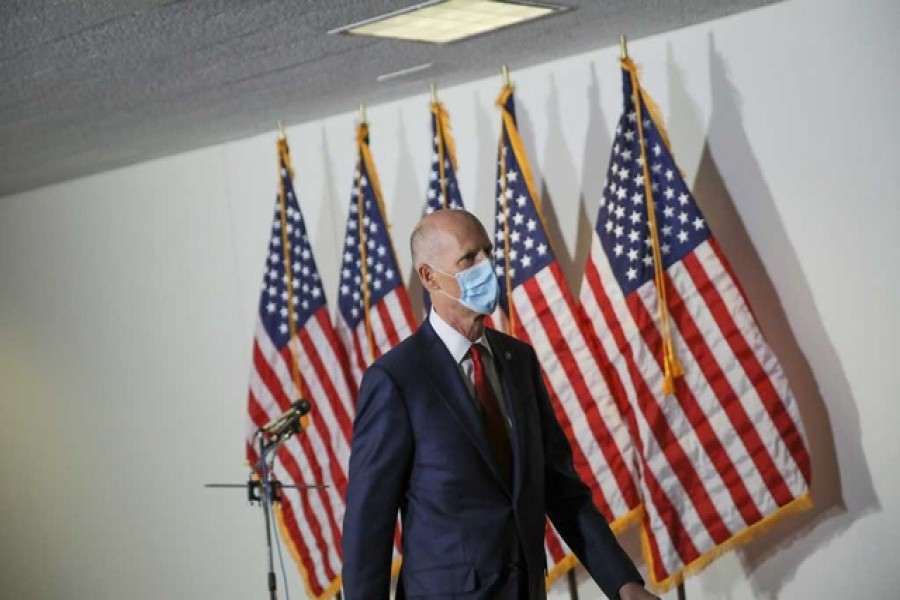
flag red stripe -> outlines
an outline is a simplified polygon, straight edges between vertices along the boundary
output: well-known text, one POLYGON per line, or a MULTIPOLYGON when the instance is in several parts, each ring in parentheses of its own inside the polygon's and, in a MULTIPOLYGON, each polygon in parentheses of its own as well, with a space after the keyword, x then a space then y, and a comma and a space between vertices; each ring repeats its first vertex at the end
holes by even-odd
MULTIPOLYGON (((745 366, 749 380, 755 383, 759 381, 764 385, 764 393, 760 393, 760 397, 779 434, 789 450, 807 485, 811 482, 811 466, 810 459, 806 445, 802 435, 791 417, 787 412, 784 402, 772 386, 771 380, 766 376, 754 353, 746 346, 746 341, 742 336, 736 340, 728 339, 729 343, 736 342, 742 342, 741 351, 747 353, 750 358, 746 363, 742 361, 745 366)), ((718 259, 736 285, 737 281, 734 277, 729 264, 714 239, 709 239, 710 246, 718 259)), ((732 327, 736 328, 730 314, 726 312, 722 314, 726 316, 732 327)), ((742 289, 738 287, 746 306, 748 305, 742 289)), ((737 349, 733 347, 734 354, 741 356, 737 349)))
POLYGON ((706 242, 710 247, 721 265, 727 274, 730 280, 735 286, 745 305, 750 312, 754 322, 757 323, 758 321, 741 282, 736 276, 730 263, 725 256, 716 238, 711 235, 706 242))
MULTIPOLYGON (((633 408, 622 412, 629 426, 640 458, 642 478, 647 489, 654 509, 661 517, 673 547, 685 564, 699 557, 700 553, 684 525, 680 514, 664 491, 647 461, 639 426, 633 408)), ((592 292, 609 331, 624 360, 637 396, 647 398, 653 397, 634 360, 630 345, 625 337, 622 327, 602 284, 597 266, 593 260, 589 260, 585 272, 585 278, 592 292)), ((653 561, 651 567, 654 571, 655 579, 660 581, 667 577, 665 564, 662 560, 658 539, 652 530, 652 524, 648 514, 644 520, 643 525, 653 561)))
MULTIPOLYGON (((301 526, 296 517, 294 502, 290 501, 284 502, 283 500, 281 507, 284 525, 291 539, 294 543, 308 576, 307 581, 313 594, 318 596, 323 593, 328 582, 321 582, 310 557, 310 550, 303 541, 303 537, 300 531, 301 526)), ((334 574, 329 573, 328 576, 331 581, 335 578, 334 574)))
MULTIPOLYGON (((554 565, 560 561, 565 557, 565 551, 557 537, 555 540, 552 534, 553 529, 547 528, 545 531, 545 541, 554 565)), ((558 403, 558 399, 554 400, 555 395, 546 376, 542 370, 542 376, 553 404, 555 413, 559 411, 558 403)), ((525 343, 531 344, 531 340, 527 332, 521 327, 522 331, 514 337, 525 343)), ((606 511, 602 514, 606 515, 606 511)))
MULTIPOLYGON (((252 445, 249 441, 245 441, 245 455, 248 462, 250 466, 255 465, 258 460, 258 456, 254 449, 252 445)), ((248 398, 248 406, 251 401, 256 402, 252 398, 248 398)))
MULTIPOLYGON (((390 348, 392 348, 399 343, 400 339, 394 324, 393 319, 386 303, 386 298, 376 304, 375 309, 379 315, 384 332, 390 348)), ((382 354, 381 349, 377 343, 375 344, 378 349, 378 357, 382 354)))
MULTIPOLYGON (((318 585, 317 577, 315 577, 316 570, 310 555, 310 550, 303 538, 296 529, 296 520, 294 520, 294 529, 288 529, 291 534, 291 538, 297 550, 306 572, 310 574, 309 580, 310 586, 318 585)), ((249 403, 251 410, 255 409, 261 412, 260 403, 251 391, 249 395, 249 403)), ((248 443, 250 458, 252 464, 257 464, 259 460, 259 456, 253 448, 248 443)), ((290 507, 291 502, 284 503, 284 506, 290 507)), ((291 518, 294 517, 292 507, 291 509, 291 518)), ((258 425, 266 423, 264 421, 258 425)))
MULTIPOLYGON (((669 310, 673 320, 708 384, 715 394, 727 416, 735 434, 740 438, 759 468, 763 457, 756 457, 762 451, 769 467, 777 471, 761 442, 757 431, 748 418, 737 396, 678 292, 667 273, 665 278, 669 310)), ((682 378, 677 378, 675 396, 700 440, 707 455, 716 468, 744 521, 748 525, 759 521, 762 517, 741 476, 711 425, 708 418, 690 388, 682 378)), ((779 483, 784 486, 783 480, 779 483)))
MULTIPOLYGON (((591 328, 588 317, 580 304, 578 309, 588 337, 587 342, 591 344, 601 366, 612 398, 633 440, 633 432, 638 431, 632 406, 628 401, 628 395, 618 371, 613 367, 604 347, 591 328)), ((642 501, 635 481, 630 487, 622 492, 629 510, 639 506, 642 501)), ((633 469, 623 463, 623 466, 630 475, 633 469)), ((637 453, 639 440, 635 440, 635 449, 637 453)), ((638 465, 634 465, 635 470, 638 465)))
POLYGON ((311 356, 316 355, 317 365, 316 372, 321 374, 320 378, 323 382, 327 380, 328 385, 325 390, 333 411, 345 440, 349 441, 352 434, 352 419, 351 408, 345 404, 344 394, 355 394, 356 389, 348 373, 346 356, 330 323, 327 308, 323 306, 316 314, 317 329, 315 339, 308 328, 304 328, 301 332, 309 342, 307 354, 311 356))
POLYGON ((546 545, 554 564, 558 563, 565 558, 566 552, 555 529, 548 523, 545 527, 545 541, 546 545))
MULTIPOLYGON (((696 287, 706 303, 723 336, 752 384, 795 462, 800 467, 804 458, 809 462, 804 442, 792 419, 785 409, 783 401, 754 353, 747 343, 697 257, 691 252, 682 261, 696 287)), ((726 408, 735 403, 735 416, 740 422, 733 422, 736 431, 745 433, 742 438, 749 454, 757 465, 759 471, 780 507, 793 500, 794 496, 769 454, 757 431, 739 402, 722 401, 726 408)))
MULTIPOLYGON (((341 538, 338 527, 334 519, 334 513, 327 495, 321 490, 299 491, 298 496, 303 507, 307 528, 314 538, 316 546, 322 557, 321 563, 325 570, 327 579, 334 579, 336 568, 331 563, 328 551, 329 544, 323 531, 323 525, 319 520, 309 498, 313 494, 318 495, 325 509, 327 524, 331 531, 331 539, 338 543, 341 538)), ((321 482, 321 469, 315 461, 310 459, 313 455, 310 448, 308 439, 304 436, 296 437, 302 448, 304 457, 308 459, 314 480, 310 482, 305 480, 292 452, 289 451, 287 446, 283 445, 278 450, 278 459, 284 469, 290 476, 294 483, 298 485, 321 482)))
MULTIPOLYGON (((638 397, 653 398, 652 394, 635 363, 630 346, 600 279, 598 268, 593 260, 589 260, 585 272, 585 276, 609 331, 626 365, 627 370, 638 397)), ((649 468, 635 412, 631 409, 624 413, 637 448, 641 463, 644 483, 658 512, 672 515, 667 522, 667 527, 673 540, 686 540, 687 547, 679 546, 679 553, 683 556, 696 557, 700 555, 694 546, 678 512, 673 509, 670 501, 649 468)), ((655 536, 651 535, 647 537, 655 544, 655 536)))
MULTIPOLYGON (((606 462, 611 468, 617 457, 619 464, 623 463, 618 453, 611 450, 616 448, 615 444, 599 414, 597 407, 572 354, 571 349, 564 337, 552 312, 549 307, 536 279, 533 277, 520 286, 527 294, 550 345, 554 348, 556 356, 565 373, 581 411, 589 423, 592 436, 604 456, 606 462)), ((573 426, 566 412, 563 408, 557 392, 547 380, 554 409, 573 450, 575 466, 582 480, 589 484, 595 504, 609 521, 613 521, 616 517, 596 480, 590 464, 573 432, 573 426)), ((623 482, 614 470, 614 475, 621 489, 623 482)), ((624 482, 625 487, 630 484, 630 478, 624 482)))
POLYGON ((268 360, 263 354, 261 349, 257 343, 254 343, 253 352, 253 364, 260 379, 268 390, 277 404, 281 412, 285 411, 290 407, 291 403, 286 394, 277 375, 268 360))
MULTIPOLYGON (((309 412, 310 426, 307 434, 319 437, 326 454, 324 458, 333 483, 336 487, 339 496, 343 498, 347 483, 345 474, 335 453, 328 430, 327 424, 319 411, 314 410, 309 412)), ((326 484, 318 454, 311 446, 308 435, 301 434, 298 438, 303 449, 303 454, 312 469, 315 480, 308 483, 326 484)), ((336 521, 336 512, 330 495, 325 490, 317 490, 324 502, 332 530, 333 539, 339 542, 341 538, 340 527, 336 521)), ((337 544, 338 554, 341 546, 337 544)))
MULTIPOLYGON (((534 311, 547 337, 556 350, 557 354, 577 397, 585 398, 590 396, 579 373, 573 373, 574 361, 568 346, 563 339, 556 322, 535 279, 531 278, 520 286, 526 291, 529 300, 534 306, 534 311)), ((544 379, 557 419, 560 423, 572 449, 575 467, 582 480, 589 484, 594 502, 608 520, 613 520, 612 510, 597 483, 588 460, 582 448, 575 438, 572 424, 550 380, 544 372, 544 379)))
POLYGON ((351 375, 354 381, 354 386, 357 390, 363 373, 367 366, 367 362, 364 352, 363 344, 359 337, 361 328, 364 332, 364 323, 360 322, 356 328, 351 329, 341 314, 338 318, 339 320, 338 326, 340 330, 342 344, 344 344, 351 364, 351 375))
POLYGON ((418 321, 413 314, 408 292, 406 288, 401 286, 396 291, 402 312, 410 331, 416 331, 418 321))
MULTIPOLYGON (((730 537, 731 533, 715 506, 704 483, 672 430, 665 414, 661 409, 651 391, 647 389, 642 393, 637 393, 637 400, 648 424, 660 448, 667 458, 673 472, 676 476, 714 542, 719 545, 730 537)), ((662 339, 653 319, 648 312, 640 297, 638 291, 626 297, 625 302, 637 326, 646 347, 652 354, 658 365, 662 364, 662 339)), ((695 398, 681 381, 677 381, 676 396, 683 409, 685 400, 692 410, 699 410, 695 398)), ((695 433, 706 451, 715 439, 709 436, 710 431, 701 429, 695 433)))
MULTIPOLYGON (((629 466, 626 463, 600 412, 597 402, 587 387, 580 370, 574 369, 580 385, 584 390, 584 394, 579 393, 576 387, 576 395, 594 436, 618 485, 619 490, 629 508, 633 508, 640 503, 629 466)), ((562 296, 579 332, 594 360, 594 364, 603 379, 607 389, 611 391, 610 380, 605 366, 608 362, 601 362, 596 345, 588 342, 594 338, 575 307, 558 262, 553 262, 550 266, 556 284, 562 292, 562 296)), ((554 322, 561 340, 563 336, 554 322)))
POLYGON ((267 414, 262 407, 256 400, 251 391, 248 398, 248 413, 252 422, 257 428, 261 427, 267 423, 269 419, 267 414))
POLYGON ((325 397, 317 401, 309 415, 312 424, 321 438, 328 454, 331 477, 341 496, 343 496, 347 481, 334 450, 334 442, 331 437, 330 429, 321 412, 323 401, 328 404, 327 408, 338 422, 342 430, 348 418, 339 402, 330 400, 336 397, 336 393, 326 369, 314 347, 306 329, 302 329, 298 336, 319 383, 325 391, 325 397))
MULTIPOLYGON (((323 538, 320 524, 315 512, 308 500, 307 492, 301 492, 300 497, 303 504, 303 511, 307 521, 310 525, 309 530, 314 536, 317 546, 323 557, 323 565, 328 571, 328 577, 333 579, 335 570, 331 567, 328 555, 324 548, 331 544, 323 538)), ((278 453, 278 459, 294 484, 312 483, 306 482, 294 457, 288 450, 286 446, 281 446, 278 453)), ((297 436, 296 440, 300 443, 303 453, 309 464, 315 482, 321 481, 321 469, 312 450, 307 436, 297 436)), ((334 511, 329 498, 322 490, 316 490, 308 493, 316 493, 320 496, 332 536, 334 540, 340 540, 339 530, 334 518, 334 511)), ((254 398, 254 403, 261 407, 261 403, 254 398)))
MULTIPOLYGON (((339 371, 344 380, 349 395, 351 413, 347 414, 345 408, 344 412, 348 418, 343 430, 345 437, 348 441, 351 440, 353 420, 352 414, 358 389, 351 373, 349 356, 336 331, 332 325, 327 309, 316 312, 316 319, 326 339, 330 353, 325 353, 340 364, 339 371)), ((336 401, 340 403, 340 397, 336 396, 336 401)))
MULTIPOLYGON (((679 509, 665 493, 660 492, 652 495, 653 507, 659 516, 659 521, 665 529, 674 550, 683 564, 688 564, 700 557, 700 553, 692 538, 683 525, 679 509)), ((653 561, 652 567, 656 581, 662 581, 668 577, 667 564, 663 561, 659 545, 659 540, 653 529, 653 520, 645 517, 643 525, 653 561)), ((655 474, 645 462, 642 473, 649 490, 661 490, 661 486, 655 474)))

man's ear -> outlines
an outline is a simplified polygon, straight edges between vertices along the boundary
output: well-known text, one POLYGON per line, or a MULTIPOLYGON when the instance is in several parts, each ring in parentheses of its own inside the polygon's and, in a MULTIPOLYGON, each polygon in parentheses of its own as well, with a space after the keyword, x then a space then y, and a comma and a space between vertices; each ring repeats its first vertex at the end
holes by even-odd
POLYGON ((440 287, 437 283, 434 276, 434 270, 426 263, 421 263, 417 268, 417 274, 423 287, 424 288, 429 291, 436 291, 440 287))

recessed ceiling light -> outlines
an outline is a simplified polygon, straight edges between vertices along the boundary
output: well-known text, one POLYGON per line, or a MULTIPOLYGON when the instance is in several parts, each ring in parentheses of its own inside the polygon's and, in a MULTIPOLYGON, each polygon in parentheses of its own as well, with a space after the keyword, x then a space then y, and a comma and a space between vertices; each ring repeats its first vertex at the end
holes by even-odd
POLYGON ((329 31, 330 34, 339 33, 372 36, 440 44, 452 42, 564 11, 568 7, 518 0, 432 0, 407 8, 329 31))

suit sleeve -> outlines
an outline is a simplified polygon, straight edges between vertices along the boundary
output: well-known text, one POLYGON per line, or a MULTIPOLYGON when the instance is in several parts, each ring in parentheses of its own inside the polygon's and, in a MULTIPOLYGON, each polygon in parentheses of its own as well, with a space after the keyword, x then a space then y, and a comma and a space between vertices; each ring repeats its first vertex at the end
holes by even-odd
POLYGON ((404 402, 395 383, 385 370, 376 365, 369 368, 362 380, 353 432, 349 465, 349 481, 346 497, 346 510, 343 523, 343 581, 344 597, 348 600, 370 600, 387 599, 389 595, 391 560, 395 527, 398 510, 406 488, 413 447, 412 436, 404 402))
POLYGON ((535 355, 532 350, 534 386, 541 422, 545 461, 545 500, 548 516, 562 537, 592 576, 607 597, 617 599, 619 590, 624 584, 634 581, 643 585, 643 580, 629 557, 619 545, 606 520, 593 503, 590 490, 583 482, 574 467, 571 447, 555 416, 535 355))

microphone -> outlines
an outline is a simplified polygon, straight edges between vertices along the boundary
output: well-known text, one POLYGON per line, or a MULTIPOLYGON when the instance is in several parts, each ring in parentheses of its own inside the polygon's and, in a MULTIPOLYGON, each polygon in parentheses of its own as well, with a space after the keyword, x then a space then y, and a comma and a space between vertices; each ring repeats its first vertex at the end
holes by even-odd
POLYGON ((305 415, 310 411, 311 407, 310 403, 304 399, 300 399, 292 404, 291 408, 282 414, 260 428, 260 432, 271 434, 274 438, 279 438, 289 430, 293 433, 299 431, 299 418, 305 415))

